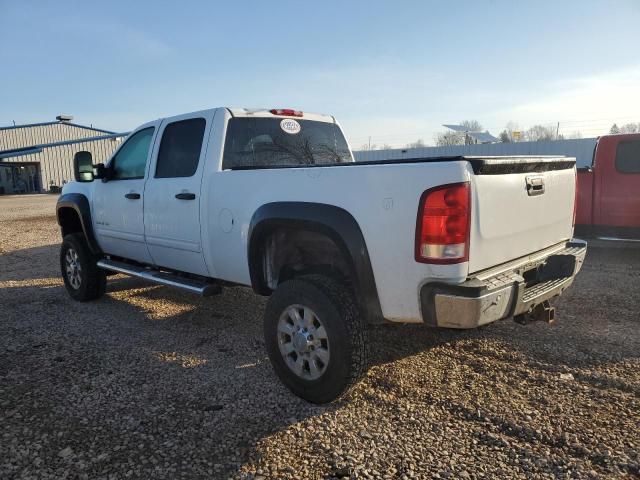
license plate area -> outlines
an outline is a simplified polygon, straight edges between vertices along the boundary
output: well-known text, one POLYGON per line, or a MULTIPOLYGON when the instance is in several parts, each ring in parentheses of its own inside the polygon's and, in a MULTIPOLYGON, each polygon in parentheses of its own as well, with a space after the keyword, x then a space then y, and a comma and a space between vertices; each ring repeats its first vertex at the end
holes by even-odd
POLYGON ((522 275, 525 281, 525 287, 528 288, 537 284, 547 282, 553 280, 567 278, 572 276, 576 268, 576 257, 573 255, 552 255, 542 263, 536 267, 525 271, 522 275))

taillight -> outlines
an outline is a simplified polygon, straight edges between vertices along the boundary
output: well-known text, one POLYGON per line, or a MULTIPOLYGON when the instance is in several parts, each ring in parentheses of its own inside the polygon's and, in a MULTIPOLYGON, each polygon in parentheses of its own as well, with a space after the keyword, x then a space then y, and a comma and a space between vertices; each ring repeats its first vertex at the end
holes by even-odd
POLYGON ((291 109, 271 109, 270 112, 271 113, 275 115, 286 116, 299 117, 303 117, 303 113, 304 112, 291 109))
POLYGON ((469 241, 471 210, 470 186, 468 182, 441 186, 425 191, 421 197, 419 206, 416 230, 415 253, 415 261, 423 263, 450 264, 468 261, 469 255, 469 241))

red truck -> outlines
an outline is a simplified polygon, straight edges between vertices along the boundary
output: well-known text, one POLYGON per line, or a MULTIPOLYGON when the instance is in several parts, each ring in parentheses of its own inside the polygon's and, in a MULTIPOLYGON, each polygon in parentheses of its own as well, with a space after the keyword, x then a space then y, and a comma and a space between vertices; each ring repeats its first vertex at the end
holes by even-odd
POLYGON ((611 240, 630 240, 640 241, 640 134, 618 134, 599 137, 596 144, 591 166, 578 167, 577 175, 578 179, 576 221, 576 235, 611 240))

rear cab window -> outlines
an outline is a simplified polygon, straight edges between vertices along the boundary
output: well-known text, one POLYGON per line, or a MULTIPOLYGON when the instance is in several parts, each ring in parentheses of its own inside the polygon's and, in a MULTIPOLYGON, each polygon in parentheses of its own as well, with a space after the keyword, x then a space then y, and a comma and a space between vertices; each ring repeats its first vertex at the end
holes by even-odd
POLYGON ((633 140, 631 141, 623 141, 618 144, 616 151, 615 165, 618 172, 623 173, 640 173, 640 140, 633 140))
POLYGON ((194 175, 197 169, 202 147, 206 122, 204 118, 195 118, 173 122, 167 125, 163 133, 158 155, 155 178, 167 178, 190 177, 194 175))
POLYGON ((241 169, 328 165, 352 162, 352 158, 346 141, 339 127, 334 123, 296 118, 257 118, 237 117, 229 120, 226 135, 222 167, 224 169, 241 169))

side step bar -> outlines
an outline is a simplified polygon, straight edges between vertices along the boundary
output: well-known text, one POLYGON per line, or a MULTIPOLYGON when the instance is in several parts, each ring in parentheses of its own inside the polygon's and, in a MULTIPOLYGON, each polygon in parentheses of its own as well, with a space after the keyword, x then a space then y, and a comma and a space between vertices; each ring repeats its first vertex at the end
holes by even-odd
POLYGON ((218 294, 222 291, 220 285, 190 278, 186 278, 170 273, 134 265, 109 259, 102 259, 97 262, 97 266, 103 269, 128 275, 141 278, 155 283, 174 287, 189 291, 206 297, 218 294))

